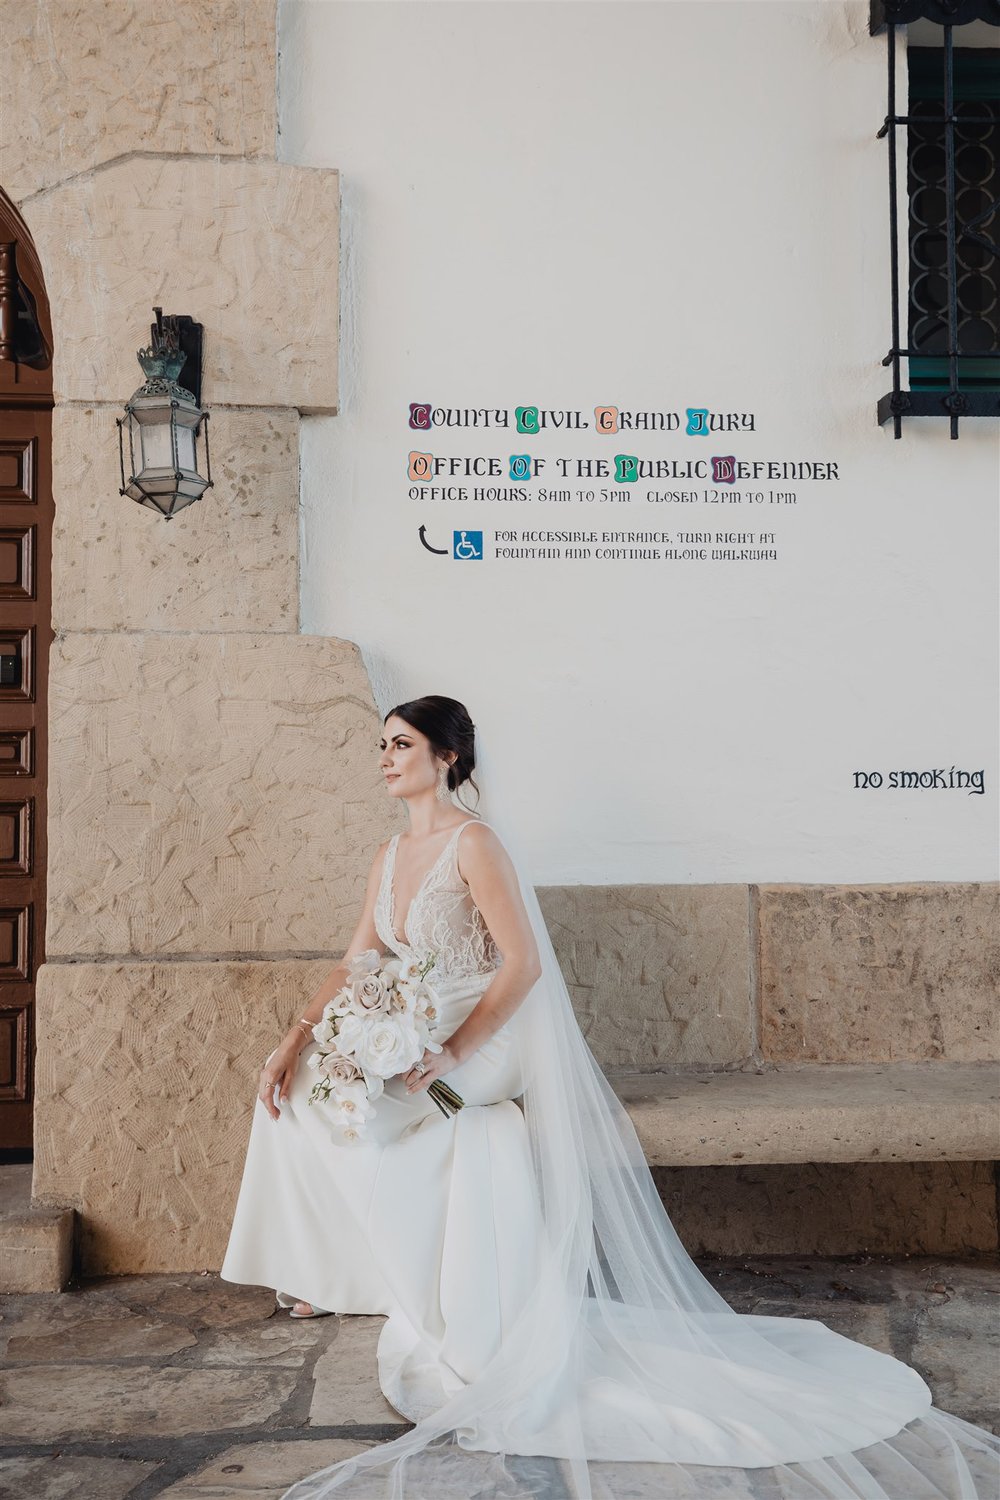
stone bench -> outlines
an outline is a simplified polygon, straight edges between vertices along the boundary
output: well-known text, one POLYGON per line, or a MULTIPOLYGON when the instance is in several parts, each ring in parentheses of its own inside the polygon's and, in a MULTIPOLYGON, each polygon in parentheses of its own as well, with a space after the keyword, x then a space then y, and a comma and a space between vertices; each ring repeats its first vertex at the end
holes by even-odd
POLYGON ((1000 1156, 1000 1064, 990 1062, 960 1063, 937 1061, 924 1063, 799 1065, 756 1071, 693 1071, 647 1073, 609 1069, 608 1079, 627 1108, 651 1166, 685 1166, 857 1162, 988 1161, 1000 1156))
MULTIPOLYGON (((680 1231, 694 1253, 852 1253, 860 1244, 889 1253, 904 1248, 930 1253, 991 1249, 996 1227, 980 1221, 993 1185, 977 1181, 1000 1154, 1000 1063, 799 1064, 759 1070, 646 1072, 609 1068, 608 1079, 626 1106, 680 1231), (864 1210, 864 1183, 832 1179, 818 1195, 829 1209, 817 1222, 816 1190, 787 1181, 772 1190, 760 1174, 800 1164, 883 1164, 912 1176, 876 1188, 876 1213, 864 1210), (729 1177, 724 1187, 687 1176, 681 1198, 676 1197, 677 1169, 720 1169, 758 1168, 744 1185, 729 1177), (948 1236, 939 1244, 919 1220, 922 1213, 935 1218, 934 1202, 947 1205, 948 1236), (970 1163, 965 1177, 936 1182, 937 1163, 970 1163)), ((30 1206, 30 1167, 5 1167, 0 1176, 0 1290, 55 1290, 66 1284, 72 1251, 73 1211, 30 1206)))
POLYGON ((74 1243, 76 1214, 72 1208, 34 1206, 31 1201, 31 1165, 6 1164, 0 1167, 0 1293, 61 1291, 67 1284, 73 1271, 74 1243))

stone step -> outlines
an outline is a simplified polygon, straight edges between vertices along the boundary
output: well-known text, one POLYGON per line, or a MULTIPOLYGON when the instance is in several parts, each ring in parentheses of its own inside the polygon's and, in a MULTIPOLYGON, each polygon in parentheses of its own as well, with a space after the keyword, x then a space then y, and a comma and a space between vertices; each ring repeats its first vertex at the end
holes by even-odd
POLYGON ((61 1291, 67 1286, 73 1272, 76 1213, 73 1209, 31 1206, 32 1165, 0 1165, 0 1293, 61 1291))
POLYGON ((753 1071, 648 1073, 620 1070, 609 1071, 608 1079, 626 1106, 650 1164, 666 1166, 850 1162, 987 1161, 1000 1157, 1000 1064, 992 1062, 960 1063, 936 1062, 853 1065, 813 1064, 753 1071))

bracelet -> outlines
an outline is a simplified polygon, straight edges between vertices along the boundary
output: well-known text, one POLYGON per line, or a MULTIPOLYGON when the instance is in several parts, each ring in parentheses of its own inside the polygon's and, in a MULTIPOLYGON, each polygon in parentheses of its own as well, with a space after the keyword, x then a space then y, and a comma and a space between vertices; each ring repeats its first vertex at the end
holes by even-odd
POLYGON ((310 1039, 313 1039, 312 1029, 314 1024, 302 1017, 298 1022, 295 1023, 297 1027, 303 1027, 307 1028, 307 1033, 310 1039))

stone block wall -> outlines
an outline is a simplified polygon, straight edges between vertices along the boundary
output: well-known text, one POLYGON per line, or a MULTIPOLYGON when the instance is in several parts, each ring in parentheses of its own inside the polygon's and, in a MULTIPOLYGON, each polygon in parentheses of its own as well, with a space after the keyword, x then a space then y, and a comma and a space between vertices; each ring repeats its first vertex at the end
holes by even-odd
POLYGON ((402 809, 384 796, 375 748, 381 727, 357 647, 335 639, 270 633, 201 634, 72 633, 59 637, 54 651, 51 714, 49 961, 74 962, 84 957, 274 955, 340 952, 353 932, 374 848, 388 827, 403 826, 402 809))
POLYGON ((1000 1058, 1000 1018, 995 998, 1000 994, 1000 887, 995 883, 941 883, 874 886, 763 886, 760 890, 761 1054, 772 1062, 866 1062, 931 1060, 980 1061, 1000 1058))
POLYGON ((210 405, 281 407, 332 414, 337 408, 338 252, 338 174, 334 171, 229 156, 181 157, 144 153, 119 159, 29 196, 21 205, 45 268, 59 262, 63 273, 47 280, 56 339, 55 392, 58 400, 91 403, 96 397, 122 403, 143 379, 134 352, 146 342, 154 304, 169 313, 186 312, 205 326, 202 397, 210 405))
POLYGON ((873 1063, 934 1060, 973 1062, 1000 1059, 1000 884, 922 883, 878 886, 762 885, 563 887, 539 891, 539 899, 589 1044, 604 1066, 627 1069, 768 1067, 802 1063, 873 1063))
POLYGON ((304 994, 316 989, 332 964, 327 957, 253 961, 199 960, 153 963, 110 959, 43 966, 38 988, 39 1032, 60 1038, 39 1054, 35 1177, 43 1200, 79 1205, 82 1261, 85 1271, 106 1273, 219 1268, 242 1170, 258 1067, 286 1029, 304 994))
POLYGON ((553 887, 539 891, 539 901, 571 993, 582 1030, 603 1067, 658 1068, 737 1065, 753 1056, 755 1041, 754 999, 751 990, 753 923, 748 887, 733 885, 646 885, 553 887))
POLYGON ((143 152, 179 156, 208 155, 273 158, 277 121, 275 85, 276 17, 274 0, 177 0, 158 11, 152 26, 143 6, 122 7, 120 0, 28 0, 5 8, 3 80, 6 118, 18 125, 0 140, 0 182, 17 202, 122 156, 143 152))

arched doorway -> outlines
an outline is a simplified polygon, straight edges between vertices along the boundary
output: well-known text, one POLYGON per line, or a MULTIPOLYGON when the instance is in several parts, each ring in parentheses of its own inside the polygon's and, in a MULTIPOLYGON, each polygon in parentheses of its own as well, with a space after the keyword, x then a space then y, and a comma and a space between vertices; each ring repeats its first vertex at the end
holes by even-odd
POLYGON ((0 187, 0 1146, 8 1159, 27 1158, 32 1142, 35 974, 45 959, 46 866, 47 696, 49 647, 51 640, 51 552, 53 509, 51 477, 52 343, 49 309, 41 268, 31 236, 14 203, 0 187))

